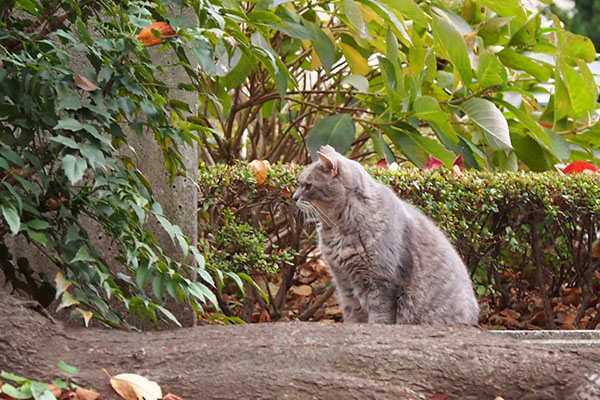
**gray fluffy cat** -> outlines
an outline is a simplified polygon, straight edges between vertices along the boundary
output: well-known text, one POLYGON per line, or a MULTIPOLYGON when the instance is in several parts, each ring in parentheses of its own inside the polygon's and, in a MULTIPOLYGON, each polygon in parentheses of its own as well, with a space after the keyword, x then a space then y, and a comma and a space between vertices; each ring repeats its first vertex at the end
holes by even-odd
POLYGON ((330 146, 323 146, 318 153, 319 160, 306 168, 298 178, 298 188, 293 197, 304 212, 315 212, 318 216, 320 249, 331 270, 343 308, 344 320, 350 322, 451 325, 456 324, 477 325, 479 309, 466 268, 447 238, 431 220, 409 204, 399 199, 390 188, 373 180, 361 165, 339 154, 330 146))

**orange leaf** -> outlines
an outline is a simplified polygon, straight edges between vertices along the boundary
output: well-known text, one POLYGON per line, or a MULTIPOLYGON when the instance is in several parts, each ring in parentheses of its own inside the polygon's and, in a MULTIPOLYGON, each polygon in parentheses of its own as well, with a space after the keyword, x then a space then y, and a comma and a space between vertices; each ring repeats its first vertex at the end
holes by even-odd
POLYGON ((157 45, 163 42, 165 38, 172 37, 176 37, 177 35, 170 25, 165 22, 158 21, 142 29, 138 37, 138 38, 146 47, 157 45))
POLYGON ((267 174, 270 168, 270 164, 268 160, 253 160, 249 164, 256 178, 258 184, 264 183, 267 174))

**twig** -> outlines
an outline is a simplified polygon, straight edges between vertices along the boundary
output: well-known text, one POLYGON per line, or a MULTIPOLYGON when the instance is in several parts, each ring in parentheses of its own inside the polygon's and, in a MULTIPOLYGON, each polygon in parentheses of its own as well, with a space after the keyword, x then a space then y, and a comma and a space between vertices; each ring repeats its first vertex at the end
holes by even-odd
POLYGON ((543 272, 543 268, 539 252, 538 244, 539 240, 537 232, 537 222, 535 219, 531 224, 531 240, 532 250, 535 266, 536 264, 536 272, 538 284, 541 292, 545 315, 550 329, 554 330, 558 329, 554 321, 554 316, 546 287, 543 272))
POLYGON ((31 33, 47 20, 50 15, 53 14, 60 4, 60 1, 54 1, 48 8, 45 13, 40 16, 34 23, 25 30, 25 33, 31 33))
POLYGON ((314 313, 331 297, 335 290, 335 286, 332 285, 309 307, 302 313, 298 316, 298 320, 302 321, 306 321, 313 316, 314 313))

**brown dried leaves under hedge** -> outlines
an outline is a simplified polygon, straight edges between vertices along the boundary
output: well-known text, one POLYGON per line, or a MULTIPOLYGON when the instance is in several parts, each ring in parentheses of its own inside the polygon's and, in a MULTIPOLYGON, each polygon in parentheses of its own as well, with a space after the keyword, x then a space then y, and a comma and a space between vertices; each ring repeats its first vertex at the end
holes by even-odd
MULTIPOLYGON (((600 217, 600 174, 561 176, 556 173, 487 173, 467 171, 459 177, 446 170, 429 170, 403 169, 396 171, 371 169, 375 178, 389 185, 404 199, 414 204, 438 223, 456 246, 471 274, 482 307, 481 324, 490 328, 527 329, 595 329, 600 323, 599 243, 600 217)), ((268 321, 292 318, 333 321, 341 320, 341 312, 332 289, 325 265, 319 258, 313 224, 302 220, 291 199, 299 166, 287 165, 268 166, 256 162, 251 166, 245 164, 201 168, 199 175, 200 198, 199 203, 200 239, 208 262, 218 262, 221 267, 235 271, 248 271, 264 291, 267 302, 256 288, 247 284, 246 299, 231 287, 225 287, 219 297, 226 314, 250 321, 268 321), (230 231, 230 243, 218 242, 215 231, 230 231)))

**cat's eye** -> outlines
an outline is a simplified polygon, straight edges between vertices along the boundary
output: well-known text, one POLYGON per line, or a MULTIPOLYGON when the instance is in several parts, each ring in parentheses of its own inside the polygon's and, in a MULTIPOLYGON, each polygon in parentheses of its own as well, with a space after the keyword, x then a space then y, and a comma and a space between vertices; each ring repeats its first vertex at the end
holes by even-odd
POLYGON ((304 184, 305 190, 310 190, 312 186, 313 185, 309 183, 305 183, 307 184, 304 184))

